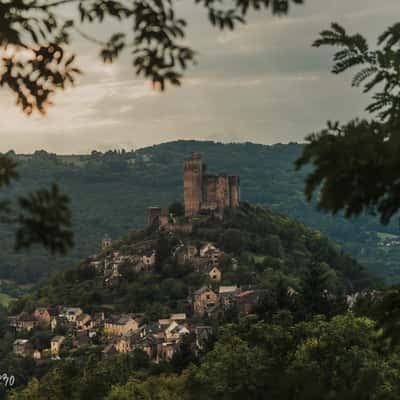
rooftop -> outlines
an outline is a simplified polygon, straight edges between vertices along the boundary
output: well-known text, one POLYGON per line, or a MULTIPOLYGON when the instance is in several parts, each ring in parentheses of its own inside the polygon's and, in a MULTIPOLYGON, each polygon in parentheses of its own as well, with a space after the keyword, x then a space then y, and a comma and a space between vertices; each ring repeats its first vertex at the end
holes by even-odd
POLYGON ((238 288, 237 286, 220 286, 219 288, 219 292, 220 294, 231 293, 235 292, 239 289, 238 288))
POLYGON ((26 344, 30 341, 27 339, 17 339, 14 341, 14 345, 21 345, 26 344))

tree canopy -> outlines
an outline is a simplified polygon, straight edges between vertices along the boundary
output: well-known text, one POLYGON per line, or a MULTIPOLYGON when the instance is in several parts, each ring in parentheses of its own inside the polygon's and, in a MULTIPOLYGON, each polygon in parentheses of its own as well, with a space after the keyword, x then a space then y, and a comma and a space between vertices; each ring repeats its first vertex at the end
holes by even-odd
MULTIPOLYGON (((100 55, 104 62, 112 62, 124 51, 130 51, 134 68, 137 75, 150 79, 156 88, 164 91, 166 84, 180 85, 183 71, 196 61, 196 51, 183 43, 186 33, 187 21, 177 15, 177 4, 171 0, 53 0, 10 0, 0 3, 0 49, 4 53, 1 63, 0 86, 7 87, 16 94, 18 105, 28 114, 35 112, 45 113, 55 91, 64 89, 75 82, 76 77, 81 71, 76 67, 75 56, 68 49, 76 33, 100 47, 100 55), (108 20, 119 20, 120 31, 110 32, 109 39, 103 42, 87 31, 88 25, 101 24, 108 20), (76 18, 66 18, 62 16, 67 5, 75 11, 76 18)), ((273 14, 284 14, 288 12, 291 4, 302 4, 304 0, 193 0, 196 4, 206 9, 210 24, 220 29, 233 29, 239 24, 244 24, 250 10, 271 9, 273 14)))
POLYGON ((334 213, 344 209, 347 217, 355 216, 365 212, 379 215, 382 223, 387 224, 400 207, 400 185, 399 181, 400 161, 398 156, 400 148, 400 99, 399 95, 400 83, 400 23, 393 24, 379 36, 376 49, 371 49, 366 39, 360 34, 351 35, 339 24, 333 23, 330 30, 323 31, 314 43, 314 47, 333 46, 341 48, 334 55, 333 73, 339 74, 350 69, 359 68, 352 81, 353 86, 363 88, 363 93, 371 94, 371 102, 365 110, 372 115, 372 120, 356 119, 346 124, 328 122, 327 128, 318 133, 310 135, 307 139, 308 144, 296 164, 299 169, 310 162, 315 168, 306 180, 306 196, 310 200, 313 193, 321 189, 318 204, 321 209, 334 213))

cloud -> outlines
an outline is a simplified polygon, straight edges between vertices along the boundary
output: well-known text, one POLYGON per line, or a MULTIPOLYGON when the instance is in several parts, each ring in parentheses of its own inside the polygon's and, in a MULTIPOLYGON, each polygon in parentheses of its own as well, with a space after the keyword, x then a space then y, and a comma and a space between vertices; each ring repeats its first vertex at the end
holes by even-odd
MULTIPOLYGON (((78 37, 75 44, 79 64, 85 74, 79 81, 77 87, 55 96, 55 106, 50 109, 47 117, 26 117, 14 106, 14 100, 6 90, 0 90, 0 108, 2 117, 0 121, 0 151, 11 149, 22 152, 30 152, 40 148, 63 153, 77 153, 123 147, 134 148, 175 139, 212 139, 222 141, 252 141, 266 143, 300 141, 309 133, 322 128, 328 119, 345 121, 362 114, 368 98, 350 87, 350 75, 334 76, 330 74, 332 50, 311 48, 311 44, 321 30, 327 28, 332 20, 345 25, 352 32, 363 32, 373 41, 379 32, 396 20, 400 10, 400 2, 394 0, 349 0, 345 1, 307 0, 305 7, 295 7, 289 17, 272 17, 267 13, 253 14, 247 25, 233 32, 222 32, 209 26, 206 13, 200 7, 188 2, 180 2, 180 14, 189 18, 190 25, 187 40, 199 53, 199 65, 189 70, 181 88, 171 88, 162 94, 153 91, 149 83, 135 76, 129 53, 114 65, 104 65, 99 60, 97 48, 78 37)), ((113 24, 95 28, 95 35, 106 36, 117 27, 113 24)))

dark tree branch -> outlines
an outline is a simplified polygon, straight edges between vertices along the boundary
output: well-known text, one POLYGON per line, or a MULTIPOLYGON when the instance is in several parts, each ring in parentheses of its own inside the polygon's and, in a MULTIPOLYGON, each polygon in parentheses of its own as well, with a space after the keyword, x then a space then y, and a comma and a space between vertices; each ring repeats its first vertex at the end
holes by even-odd
MULTIPOLYGON (((38 0, 25 1, 19 0, 0 3, 0 50, 12 45, 14 51, 12 57, 4 57, 0 62, 0 87, 7 87, 17 95, 17 104, 28 114, 35 112, 45 113, 54 93, 74 83, 79 70, 70 62, 67 67, 57 55, 66 53, 72 37, 72 32, 76 32, 85 39, 101 47, 100 54, 104 62, 113 62, 123 51, 130 50, 133 58, 132 63, 137 75, 152 81, 154 87, 163 90, 169 85, 180 85, 185 70, 196 62, 196 52, 191 48, 181 44, 186 35, 186 21, 176 16, 175 3, 171 0, 57 0, 49 2, 38 0), (77 23, 88 25, 95 23, 103 23, 106 18, 116 19, 121 23, 127 22, 132 28, 129 36, 122 32, 113 32, 105 43, 79 27, 77 23), (68 4, 76 7, 79 19, 65 21, 60 12, 55 12, 68 4), (53 54, 44 61, 38 51, 46 49, 53 54), (26 62, 26 51, 31 51, 32 57, 26 62), (59 46, 54 53, 49 50, 59 46)), ((273 14, 281 15, 289 12, 290 4, 302 4, 304 0, 193 0, 207 10, 210 23, 219 29, 235 29, 237 25, 245 23, 248 12, 254 10, 270 9, 273 14)), ((75 61, 75 57, 67 59, 75 61)))
POLYGON ((363 86, 364 93, 376 92, 372 94, 372 102, 365 109, 375 117, 373 121, 356 120, 341 126, 328 124, 328 128, 317 134, 309 135, 302 157, 297 160, 296 167, 300 168, 311 163, 315 169, 307 178, 305 193, 309 201, 315 192, 319 190, 318 207, 334 214, 342 210, 348 218, 365 212, 379 215, 382 223, 387 224, 400 207, 400 30, 400 22, 388 28, 378 39, 378 49, 371 50, 365 38, 359 34, 348 35, 345 29, 338 24, 332 24, 331 29, 323 31, 314 43, 314 47, 333 46, 341 48, 334 55, 333 73, 338 74, 351 69, 360 68, 353 79, 352 85, 356 87, 363 86))

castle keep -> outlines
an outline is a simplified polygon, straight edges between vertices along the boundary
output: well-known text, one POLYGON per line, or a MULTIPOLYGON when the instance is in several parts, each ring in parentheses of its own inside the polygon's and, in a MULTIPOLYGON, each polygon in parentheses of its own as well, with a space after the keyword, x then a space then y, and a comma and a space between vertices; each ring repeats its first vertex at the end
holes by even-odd
POLYGON ((189 158, 185 159, 184 166, 184 198, 185 216, 190 217, 197 215, 202 211, 211 211, 222 217, 224 209, 229 208, 234 208, 239 205, 240 197, 240 180, 239 176, 215 175, 206 174, 207 170, 206 164, 202 160, 200 154, 195 153, 189 158))
POLYGON ((207 174, 207 168, 201 157, 198 153, 193 153, 190 158, 185 159, 184 164, 184 198, 185 222, 177 221, 169 212, 161 207, 148 207, 147 212, 147 226, 151 226, 156 220, 159 227, 170 231, 191 232, 193 228, 191 218, 203 213, 223 218, 224 210, 228 208, 234 208, 239 206, 240 198, 240 180, 239 176, 228 176, 224 174, 215 175, 207 174))

